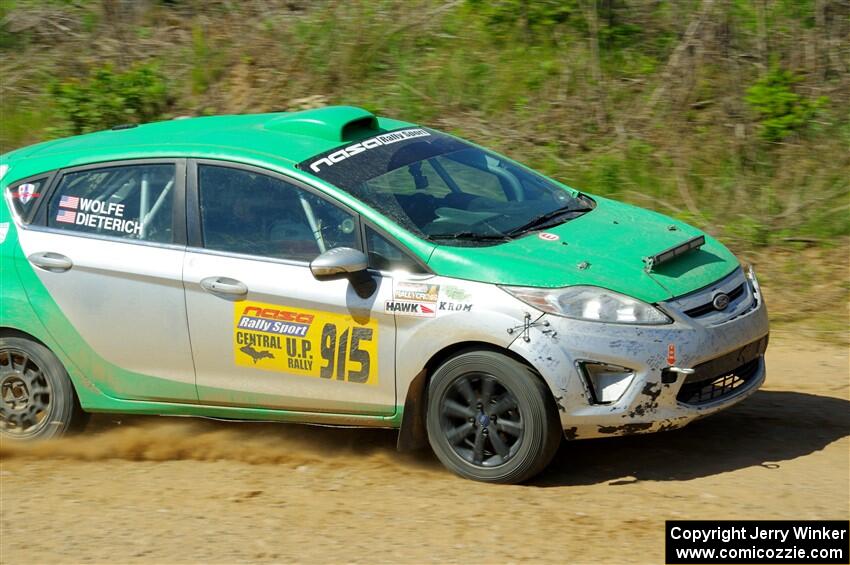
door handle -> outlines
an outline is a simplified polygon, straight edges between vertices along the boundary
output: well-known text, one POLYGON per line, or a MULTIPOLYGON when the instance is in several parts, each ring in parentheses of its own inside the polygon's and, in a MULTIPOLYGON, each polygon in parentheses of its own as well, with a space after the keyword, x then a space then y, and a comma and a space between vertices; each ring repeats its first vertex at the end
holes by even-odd
POLYGON ((40 252, 29 255, 28 260, 37 267, 53 272, 63 272, 72 268, 73 262, 67 257, 61 254, 50 252, 40 252))
POLYGON ((200 281, 201 287, 207 291, 216 294, 221 294, 235 296, 242 296, 248 294, 248 287, 240 281, 225 277, 207 277, 200 281))

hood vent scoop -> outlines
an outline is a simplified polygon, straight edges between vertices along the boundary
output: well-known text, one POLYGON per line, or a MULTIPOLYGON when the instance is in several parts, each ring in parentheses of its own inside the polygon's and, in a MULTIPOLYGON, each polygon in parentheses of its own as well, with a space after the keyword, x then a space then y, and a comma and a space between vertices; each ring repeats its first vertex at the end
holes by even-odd
POLYGON ((695 249, 699 248, 705 244, 705 237, 700 235, 680 244, 667 249, 659 253, 648 257, 644 257, 645 269, 647 273, 651 272, 654 268, 662 264, 669 262, 678 257, 695 249))
POLYGON ((378 120, 372 113, 360 108, 345 106, 335 106, 286 114, 274 118, 264 124, 265 129, 286 133, 314 137, 336 142, 353 141, 379 132, 378 120))

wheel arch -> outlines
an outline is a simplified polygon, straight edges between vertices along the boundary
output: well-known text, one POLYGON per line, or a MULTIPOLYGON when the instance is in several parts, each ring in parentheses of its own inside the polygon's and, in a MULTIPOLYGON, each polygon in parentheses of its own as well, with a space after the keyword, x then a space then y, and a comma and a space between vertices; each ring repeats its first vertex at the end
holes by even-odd
POLYGON ((37 343, 44 347, 56 357, 62 367, 68 372, 72 390, 78 404, 80 403, 80 396, 75 379, 71 375, 62 359, 62 356, 58 354, 53 347, 35 335, 14 327, 6 326, 0 326, 0 338, 5 338, 12 337, 24 339, 37 343))
POLYGON ((51 348, 43 341, 36 336, 13 327, 5 326, 0 326, 0 338, 12 337, 16 337, 33 341, 45 347, 53 352, 51 348))
MULTIPOLYGON (((493 351, 509 357, 529 367, 539 379, 547 385, 547 390, 551 390, 539 372, 530 362, 515 351, 483 341, 465 341, 449 345, 434 353, 412 380, 407 389, 398 437, 397 447, 398 451, 406 451, 425 447, 428 443, 425 425, 425 410, 427 403, 426 395, 431 376, 440 366, 453 357, 471 351, 493 351)), ((555 402, 554 394, 550 399, 555 402)))
MULTIPOLYGON (((14 327, 6 326, 0 326, 0 339, 7 339, 11 338, 27 341, 42 347, 52 359, 46 358, 46 365, 40 366, 41 370, 47 372, 50 364, 54 362, 59 371, 64 372, 64 378, 67 382, 67 390, 70 394, 68 401, 72 403, 69 424, 63 424, 63 430, 73 433, 82 430, 88 422, 89 416, 82 408, 79 391, 75 382, 72 378, 61 358, 50 345, 35 335, 14 327)), ((54 389, 52 394, 62 397, 61 388, 54 389)), ((32 360, 33 354, 28 354, 32 360)))

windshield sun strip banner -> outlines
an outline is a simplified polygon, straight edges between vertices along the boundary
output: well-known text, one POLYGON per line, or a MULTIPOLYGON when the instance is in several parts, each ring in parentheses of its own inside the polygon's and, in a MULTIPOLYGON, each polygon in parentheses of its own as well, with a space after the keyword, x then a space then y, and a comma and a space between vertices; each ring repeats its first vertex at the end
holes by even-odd
POLYGON ((376 136, 357 143, 352 144, 341 149, 336 149, 322 157, 314 159, 312 161, 299 164, 300 168, 308 170, 314 173, 319 173, 322 168, 331 166, 345 159, 363 152, 380 147, 393 144, 410 139, 423 137, 432 135, 424 129, 418 128, 410 128, 394 131, 376 136))
POLYGON ((432 130, 416 127, 410 127, 387 132, 319 154, 299 163, 297 167, 318 177, 336 186, 349 190, 371 179, 412 163, 468 147, 468 145, 456 139, 432 130))

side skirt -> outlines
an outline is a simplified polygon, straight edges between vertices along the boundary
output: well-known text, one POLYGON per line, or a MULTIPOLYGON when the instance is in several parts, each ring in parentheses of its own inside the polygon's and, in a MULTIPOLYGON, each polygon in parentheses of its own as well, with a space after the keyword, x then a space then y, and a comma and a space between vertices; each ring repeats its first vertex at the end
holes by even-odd
POLYGON ((341 414, 289 411, 260 408, 242 408, 189 404, 125 400, 110 398, 110 406, 86 407, 86 411, 93 413, 113 413, 154 415, 207 417, 228 420, 241 420, 319 424, 335 426, 375 427, 382 428, 400 428, 402 410, 398 406, 396 414, 391 416, 371 416, 352 414, 341 414))

